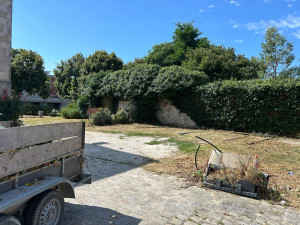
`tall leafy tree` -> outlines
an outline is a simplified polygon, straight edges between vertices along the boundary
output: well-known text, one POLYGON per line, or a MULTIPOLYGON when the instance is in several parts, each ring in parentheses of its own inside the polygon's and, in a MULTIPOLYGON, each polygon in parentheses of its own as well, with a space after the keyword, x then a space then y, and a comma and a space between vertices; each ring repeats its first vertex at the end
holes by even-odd
POLYGON ((25 91, 30 94, 37 94, 42 97, 45 98, 49 97, 50 91, 50 85, 45 71, 43 58, 37 53, 31 50, 26 50, 21 48, 19 49, 12 49, 11 58, 11 73, 12 89, 12 93, 19 94, 25 91))
POLYGON ((66 98, 77 99, 79 94, 78 91, 79 85, 78 78, 80 77, 81 73, 80 73, 82 66, 85 61, 85 59, 81 53, 77 53, 77 54, 73 56, 69 59, 64 61, 62 60, 60 64, 57 65, 56 69, 54 69, 54 73, 56 78, 55 83, 59 96, 66 98))
POLYGON ((278 77, 281 78, 291 78, 293 79, 300 78, 300 66, 292 66, 294 67, 290 67, 290 68, 285 70, 280 73, 278 77))
POLYGON ((277 28, 275 27, 269 27, 266 32, 265 36, 264 41, 262 44, 262 53, 260 54, 262 59, 263 60, 266 67, 266 71, 265 76, 276 78, 280 72, 282 72, 288 69, 295 57, 292 53, 293 49, 293 44, 292 42, 288 42, 284 36, 279 33, 277 28))
POLYGON ((103 50, 99 51, 99 50, 93 54, 86 58, 85 62, 83 63, 81 71, 82 75, 87 75, 91 73, 97 73, 102 70, 102 71, 106 71, 109 70, 114 71, 122 69, 123 65, 123 61, 113 52, 110 54, 103 50))
POLYGON ((178 61, 182 62, 181 61, 185 59, 186 53, 188 49, 194 49, 197 47, 208 48, 210 44, 210 43, 206 37, 200 38, 200 37, 203 33, 199 31, 199 29, 195 27, 194 28, 193 22, 191 23, 182 23, 178 22, 177 24, 176 22, 176 27, 175 31, 173 35, 174 51, 174 60, 178 61))
POLYGON ((232 78, 239 79, 249 79, 258 77, 259 65, 255 60, 250 61, 243 55, 236 55, 233 48, 227 48, 220 46, 211 45, 208 49, 204 48, 197 48, 189 52, 186 59, 181 66, 191 70, 195 70, 203 72, 209 76, 210 81, 230 79, 232 78))
POLYGON ((156 64, 162 66, 162 67, 169 66, 181 63, 179 62, 174 60, 175 58, 173 57, 174 53, 174 43, 170 42, 164 42, 166 43, 158 44, 153 46, 151 51, 149 51, 149 53, 145 59, 145 61, 149 64, 156 64))
POLYGON ((173 34, 173 42, 167 42, 159 44, 153 46, 152 49, 145 58, 145 62, 149 64, 156 64, 162 66, 162 67, 174 65, 181 65, 183 60, 186 58, 186 55, 189 50, 194 49, 198 47, 205 48, 209 48, 210 44, 209 40, 205 37, 199 37, 203 34, 201 33, 198 28, 194 27, 193 23, 183 23, 177 22, 175 30, 173 34))

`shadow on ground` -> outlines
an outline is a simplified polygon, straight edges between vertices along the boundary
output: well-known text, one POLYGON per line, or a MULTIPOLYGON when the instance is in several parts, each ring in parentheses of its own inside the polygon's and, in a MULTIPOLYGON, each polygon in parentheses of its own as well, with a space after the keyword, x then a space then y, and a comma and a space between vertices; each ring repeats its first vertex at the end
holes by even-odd
POLYGON ((95 181, 122 173, 135 168, 145 165, 149 163, 158 162, 156 160, 143 156, 109 148, 103 146, 104 142, 98 142, 100 143, 85 144, 85 154, 87 161, 86 172, 90 172, 94 175, 92 180, 95 181))
POLYGON ((84 225, 88 224, 101 225, 136 225, 140 223, 142 219, 140 219, 122 214, 114 210, 109 209, 95 206, 81 205, 69 203, 65 203, 65 212, 62 224, 67 225, 84 225))

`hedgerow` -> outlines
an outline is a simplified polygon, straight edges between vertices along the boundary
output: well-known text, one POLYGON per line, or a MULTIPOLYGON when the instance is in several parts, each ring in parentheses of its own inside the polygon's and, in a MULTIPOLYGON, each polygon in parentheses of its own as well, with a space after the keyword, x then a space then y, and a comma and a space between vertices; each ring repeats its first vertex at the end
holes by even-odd
POLYGON ((137 108, 130 110, 131 118, 139 122, 153 122, 156 118, 157 101, 159 96, 169 98, 178 109, 191 117, 198 125, 213 128, 241 131, 270 133, 279 134, 288 134, 292 135, 300 131, 300 83, 299 79, 279 80, 254 80, 238 81, 234 80, 218 81, 207 84, 209 78, 205 73, 197 71, 193 71, 176 66, 164 67, 162 68, 156 65, 141 64, 128 70, 122 70, 114 72, 101 72, 97 74, 90 75, 90 78, 85 89, 90 103, 93 99, 108 96, 118 99, 132 100, 137 108))
POLYGON ((204 84, 208 82, 208 77, 205 73, 201 72, 188 70, 178 66, 172 66, 168 67, 165 67, 160 70, 157 76, 154 80, 152 84, 151 90, 155 92, 161 96, 166 97, 177 96, 177 93, 180 92, 185 91, 197 86, 204 84))
POLYGON ((172 99, 173 103, 180 111, 188 114, 198 125, 212 128, 225 129, 240 131, 271 133, 276 134, 293 135, 300 131, 300 84, 299 80, 273 80, 231 81, 223 81, 211 83, 197 88, 197 90, 188 92, 182 92, 172 99))

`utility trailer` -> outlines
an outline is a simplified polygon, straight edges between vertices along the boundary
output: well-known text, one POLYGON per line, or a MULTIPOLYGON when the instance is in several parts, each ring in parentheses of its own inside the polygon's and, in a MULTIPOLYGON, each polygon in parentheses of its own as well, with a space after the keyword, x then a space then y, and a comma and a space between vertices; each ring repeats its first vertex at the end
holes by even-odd
POLYGON ((85 122, 73 122, 71 123, 62 123, 4 129, 0 130, 0 225, 58 225, 61 223, 64 211, 64 198, 75 198, 74 187, 82 183, 91 184, 91 174, 84 173, 84 152, 85 122))

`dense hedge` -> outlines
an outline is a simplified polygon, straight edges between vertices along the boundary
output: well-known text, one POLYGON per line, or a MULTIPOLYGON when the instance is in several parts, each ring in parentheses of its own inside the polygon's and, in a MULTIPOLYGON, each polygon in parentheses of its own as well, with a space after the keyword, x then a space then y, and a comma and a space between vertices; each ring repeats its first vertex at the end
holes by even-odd
POLYGON ((178 92, 188 90, 196 86, 198 86, 204 84, 208 82, 208 77, 205 73, 201 72, 188 70, 178 66, 172 66, 168 67, 165 67, 160 70, 157 76, 154 80, 152 84, 151 90, 155 92, 161 96, 166 97, 176 96, 178 92))
POLYGON ((300 80, 295 79, 285 80, 255 80, 237 81, 233 80, 223 81, 219 81, 208 84, 208 76, 202 72, 189 70, 178 66, 162 67, 155 65, 142 64, 127 70, 122 70, 114 72, 101 72, 90 75, 85 89, 86 97, 90 102, 89 105, 93 108, 92 99, 108 96, 118 99, 123 99, 132 100, 136 106, 135 112, 131 112, 131 117, 140 122, 151 122, 156 119, 156 109, 158 96, 166 97, 172 100, 174 105, 181 111, 188 114, 198 125, 213 128, 234 130, 241 131, 270 133, 281 134, 294 134, 300 131, 300 102, 300 80))
POLYGON ((101 72, 89 75, 85 85, 84 92, 87 97, 90 101, 95 101, 95 99, 107 96, 122 99, 132 100, 136 107, 135 112, 131 112, 131 116, 135 121, 142 122, 153 122, 156 118, 156 112, 157 100, 159 95, 168 96, 176 96, 177 91, 185 91, 196 86, 207 83, 208 81, 208 76, 201 72, 188 70, 177 66, 173 66, 161 68, 160 66, 156 65, 141 64, 127 70, 121 70, 113 72, 101 72))
POLYGON ((194 91, 178 93, 177 97, 172 98, 173 104, 181 111, 188 114, 198 125, 212 128, 227 129, 241 131, 271 133, 293 135, 300 131, 300 80, 273 80, 233 81, 225 81, 212 83, 199 87, 194 91))

